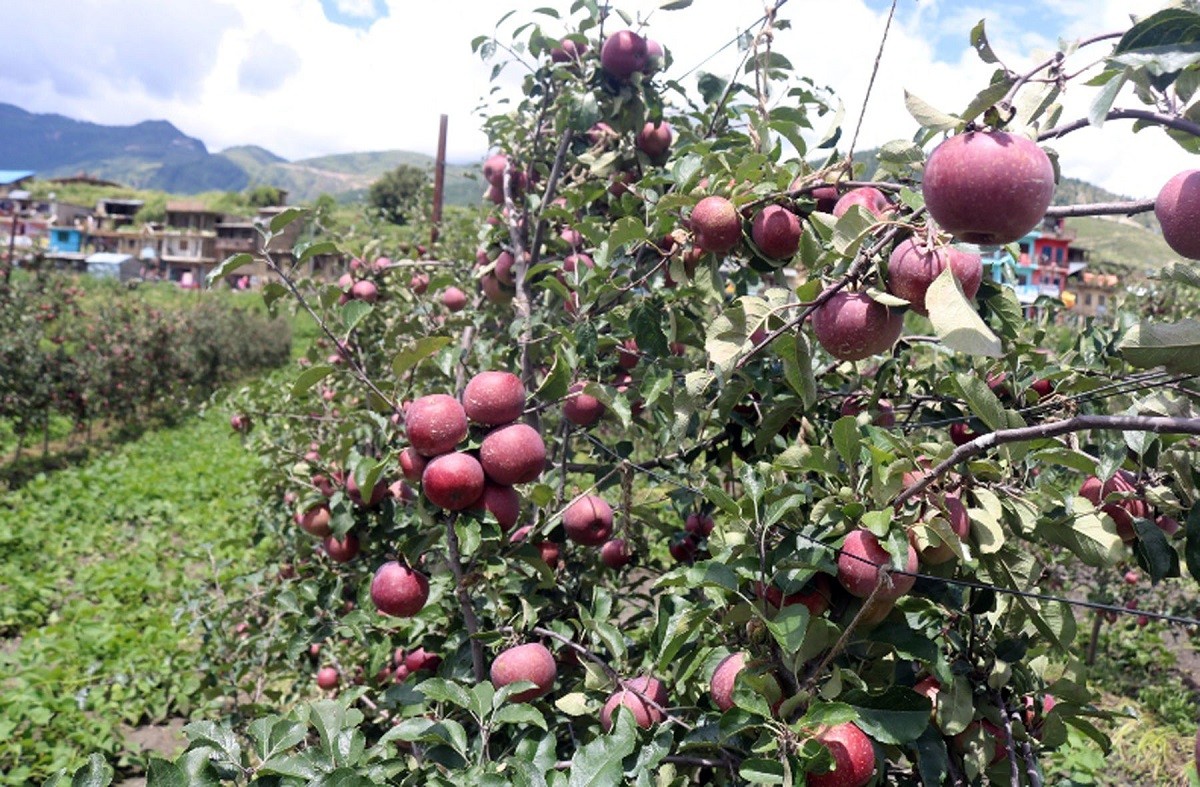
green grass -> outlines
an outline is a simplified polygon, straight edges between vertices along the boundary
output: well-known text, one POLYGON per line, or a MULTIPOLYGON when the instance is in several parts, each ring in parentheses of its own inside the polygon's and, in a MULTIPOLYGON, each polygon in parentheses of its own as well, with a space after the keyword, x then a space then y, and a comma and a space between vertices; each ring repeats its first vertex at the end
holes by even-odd
POLYGON ((1142 275, 1148 270, 1157 270, 1170 263, 1181 261, 1180 257, 1172 252, 1161 235, 1138 224, 1103 217, 1079 217, 1068 219, 1067 227, 1078 232, 1077 245, 1089 250, 1091 264, 1112 263, 1128 267, 1134 275, 1142 275))
POLYGON ((216 412, 175 429, 156 431, 92 463, 38 479, 0 501, 0 673, 6 676, 0 684, 0 784, 22 784, 80 764, 89 752, 102 751, 121 767, 140 759, 126 750, 117 725, 137 726, 192 712, 200 684, 198 642, 184 606, 185 597, 216 588, 258 565, 258 547, 253 543, 256 457, 245 452, 220 413, 216 412))

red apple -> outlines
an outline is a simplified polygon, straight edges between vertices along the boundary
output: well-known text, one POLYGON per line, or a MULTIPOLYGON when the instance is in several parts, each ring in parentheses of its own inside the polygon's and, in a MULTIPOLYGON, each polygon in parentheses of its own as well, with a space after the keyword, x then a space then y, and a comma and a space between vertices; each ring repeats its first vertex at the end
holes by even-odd
POLYGON ((698 551, 698 544, 695 538, 691 534, 684 532, 679 532, 672 536, 669 546, 669 553, 676 561, 684 563, 689 563, 694 560, 698 551))
POLYGON ((365 280, 360 280, 353 285, 350 291, 350 296, 355 299, 370 303, 375 303, 378 299, 379 295, 377 286, 373 282, 365 280))
POLYGON ((1113 519, 1118 535, 1127 543, 1136 540, 1136 534, 1133 522, 1134 518, 1148 518, 1151 512, 1145 501, 1137 497, 1129 497, 1109 503, 1102 502, 1111 494, 1117 493, 1138 494, 1135 484, 1136 478, 1130 471, 1120 470, 1106 482, 1102 484, 1096 476, 1086 478, 1078 493, 1113 519))
POLYGON ((360 549, 359 539, 352 533, 348 533, 340 540, 331 535, 326 537, 322 543, 324 550, 332 561, 339 563, 347 563, 356 557, 360 549))
POLYGON ((545 466, 546 446, 540 434, 528 424, 514 423, 494 429, 485 436, 480 446, 480 460, 484 471, 489 479, 498 484, 509 485, 534 481, 540 476, 545 466))
POLYGON ((887 269, 887 284, 889 292, 910 302, 910 308, 922 315, 928 315, 925 299, 927 289, 946 267, 950 267, 968 299, 974 298, 982 281, 982 264, 980 256, 963 252, 948 246, 929 248, 918 242, 916 238, 909 238, 896 246, 889 258, 887 269))
POLYGON ((637 366, 639 359, 639 349, 636 340, 631 338, 626 340, 617 346, 618 357, 618 364, 622 369, 631 370, 637 366))
POLYGON ((232 429, 237 432, 246 432, 250 430, 251 426, 251 421, 249 417, 241 414, 236 414, 230 417, 230 424, 232 429))
POLYGON ((465 293, 457 287, 451 286, 444 291, 442 297, 442 303, 450 312, 457 312, 465 308, 468 299, 465 293))
POLYGON ((429 285, 430 279, 429 275, 424 273, 417 273, 410 278, 409 287, 415 294, 419 295, 424 294, 427 290, 429 285))
POLYGON ((932 152, 925 167, 922 189, 929 214, 940 227, 962 241, 980 244, 1003 244, 1016 241, 1040 224, 1052 199, 1055 187, 1054 169, 1046 154, 1036 143, 1025 137, 1000 131, 971 131, 948 138, 932 152))
POLYGON ((849 191, 838 199, 832 210, 834 216, 840 218, 854 205, 858 205, 864 208, 873 216, 880 218, 892 210, 892 205, 881 191, 872 187, 860 187, 849 191))
POLYGON ((560 41, 559 46, 551 49, 550 55, 553 62, 569 62, 579 60, 588 48, 588 44, 578 42, 570 38, 565 38, 560 41))
MULTIPOLYGON (((838 581, 853 595, 860 598, 867 598, 875 588, 880 567, 892 565, 891 556, 881 545, 873 533, 864 529, 852 531, 846 538, 838 558, 838 581)), ((915 582, 915 577, 892 573, 890 588, 885 585, 876 595, 876 599, 893 601, 911 590, 915 582)), ((916 573, 918 565, 917 553, 910 544, 904 569, 910 573, 916 573)))
POLYGON ((327 505, 319 504, 310 508, 300 516, 298 523, 301 528, 312 535, 324 538, 331 535, 330 523, 331 519, 331 514, 327 505))
POLYGON ((951 440, 956 446, 960 446, 978 437, 978 435, 970 429, 966 422, 960 421, 950 425, 949 433, 951 440))
POLYGON ((511 529, 519 519, 521 499, 516 490, 511 487, 488 482, 485 486, 483 494, 473 507, 486 510, 495 517, 502 530, 507 531, 511 529))
POLYGON ((812 325, 817 339, 824 349, 836 358, 851 361, 858 360, 890 350, 903 330, 903 316, 899 310, 894 310, 871 299, 866 293, 840 290, 812 312, 812 325))
POLYGON ((499 654, 492 663, 490 671, 491 682, 497 689, 521 681, 528 681, 536 684, 534 687, 512 694, 509 699, 514 702, 524 702, 544 695, 552 689, 557 676, 557 665, 550 651, 539 643, 528 643, 507 649, 499 654))
POLYGON ((587 546, 599 546, 611 537, 613 524, 613 511, 606 501, 596 495, 586 495, 571 503, 563 513, 563 526, 569 539, 579 544, 587 546))
POLYGON ((643 729, 647 729, 665 719, 663 711, 658 707, 665 707, 669 700, 665 687, 658 679, 650 677, 638 677, 624 682, 626 687, 613 693, 606 702, 600 713, 600 724, 606 732, 611 729, 614 715, 618 707, 623 705, 632 712, 636 724, 643 729))
POLYGON ((1162 187, 1155 201, 1155 213, 1162 228, 1163 237, 1174 252, 1185 258, 1200 259, 1200 170, 1189 170, 1176 174, 1162 187))
POLYGON ((929 699, 931 703, 931 719, 936 715, 936 711, 938 698, 941 688, 940 682, 934 676, 927 676, 916 683, 913 687, 913 691, 929 699))
POLYGON ((427 459, 410 446, 402 450, 398 456, 398 461, 403 474, 408 481, 415 483, 419 483, 427 463, 427 459))
POLYGON ((768 257, 779 260, 790 260, 797 252, 802 233, 802 226, 798 216, 780 205, 768 205, 756 214, 752 222, 751 237, 756 246, 768 257))
POLYGON ((597 398, 583 392, 586 383, 579 382, 572 385, 563 405, 563 414, 566 419, 577 426, 588 427, 597 422, 605 412, 605 406, 597 398))
POLYGON ((1164 534, 1169 538, 1173 537, 1181 529, 1181 525, 1175 518, 1165 515, 1160 515, 1155 519, 1155 523, 1164 534))
POLYGON ((604 41, 601 51, 601 64, 604 70, 620 81, 628 81, 634 73, 645 71, 649 63, 650 56, 645 38, 630 30, 622 30, 611 35, 604 41))
POLYGON ((849 721, 820 731, 815 738, 829 750, 834 762, 834 770, 819 774, 809 773, 806 780, 807 787, 864 787, 872 778, 876 765, 874 748, 870 740, 857 726, 849 721))
POLYGON ((709 536, 715 527, 715 523, 711 515, 703 512, 695 512, 688 515, 685 521, 685 531, 699 538, 709 536))
POLYGON ((502 187, 503 177, 504 170, 508 164, 508 157, 502 153, 498 153, 491 156, 484 162, 483 169, 484 178, 490 184, 495 187, 502 187))
POLYGON ((463 392, 462 403, 468 419, 477 423, 489 425, 507 424, 520 418, 524 410, 526 393, 520 378, 510 372, 492 371, 484 371, 474 376, 467 384, 463 392))
MULTIPOLYGON (((970 531, 970 521, 967 509, 957 495, 947 495, 944 500, 945 515, 949 522, 951 528, 961 541, 966 541, 970 531)), ((955 558, 955 554, 949 545, 943 543, 936 546, 930 545, 925 547, 920 554, 920 559, 927 564, 936 565, 948 562, 955 558)))
POLYGON ((746 653, 738 652, 726 657, 719 663, 710 680, 710 695, 715 705, 722 711, 729 711, 734 705, 733 694, 737 675, 745 668, 746 660, 746 653))
POLYGON ((635 146, 653 160, 657 160, 666 155, 669 150, 673 137, 673 132, 669 123, 663 121, 658 124, 648 122, 636 136, 635 146))
POLYGON ((1038 394, 1039 399, 1043 399, 1051 394, 1054 389, 1054 382, 1045 378, 1040 378, 1031 383, 1030 388, 1038 394))
POLYGON ((363 508, 372 509, 378 506, 387 497, 388 482, 384 479, 379 479, 374 486, 369 499, 364 499, 357 482, 351 473, 346 479, 345 486, 347 495, 356 506, 363 508))
POLYGON ((373 577, 370 588, 371 599, 381 613, 396 617, 412 617, 421 611, 428 599, 429 593, 428 579, 420 573, 394 560, 381 565, 373 577))
POLYGON ((432 457, 451 452, 468 434, 468 419, 465 409, 457 400, 447 394, 432 394, 414 400, 409 406, 405 415, 407 436, 413 448, 424 457, 432 457))
POLYGON ((316 678, 317 685, 324 690, 332 690, 338 687, 340 676, 338 670, 331 666, 325 666, 318 670, 316 678))
POLYGON ((721 255, 731 250, 741 241, 742 235, 740 215, 732 202, 721 196, 709 196, 701 200, 692 210, 690 221, 691 228, 695 235, 696 244, 706 251, 721 255))
POLYGON ((428 463, 422 477, 422 491, 431 502, 444 509, 455 511, 473 507, 483 494, 485 485, 484 470, 478 459, 468 453, 456 452, 438 456, 428 463))
POLYGON ((601 546, 600 553, 601 562, 607 567, 615 570, 623 567, 629 563, 633 557, 632 549, 626 541, 618 538, 607 541, 601 546))
POLYGON ((497 257, 495 261, 494 272, 495 277, 502 283, 508 286, 512 286, 516 283, 513 269, 515 265, 515 259, 511 252, 504 250, 497 257))

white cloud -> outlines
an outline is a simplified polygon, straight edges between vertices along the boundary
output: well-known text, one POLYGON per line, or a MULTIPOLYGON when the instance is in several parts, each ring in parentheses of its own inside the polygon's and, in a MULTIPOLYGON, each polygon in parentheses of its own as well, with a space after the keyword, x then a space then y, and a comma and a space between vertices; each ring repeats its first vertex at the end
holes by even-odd
POLYGON ((334 5, 339 12, 349 17, 360 19, 367 19, 374 18, 376 14, 376 8, 374 0, 334 0, 334 5))

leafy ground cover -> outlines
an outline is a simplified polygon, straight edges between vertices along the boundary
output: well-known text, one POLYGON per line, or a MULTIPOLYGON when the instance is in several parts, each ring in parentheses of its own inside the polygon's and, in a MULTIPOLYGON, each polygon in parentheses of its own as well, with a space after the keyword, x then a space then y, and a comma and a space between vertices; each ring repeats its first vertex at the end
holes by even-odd
POLYGON ((260 548, 253 543, 255 498, 251 482, 257 462, 230 432, 227 420, 215 413, 174 428, 153 432, 90 463, 40 478, 0 500, 0 659, 0 784, 22 784, 83 761, 89 751, 103 752, 119 768, 140 759, 126 745, 120 725, 134 727, 196 712, 199 649, 192 617, 183 612, 186 598, 202 597, 256 564, 260 548))

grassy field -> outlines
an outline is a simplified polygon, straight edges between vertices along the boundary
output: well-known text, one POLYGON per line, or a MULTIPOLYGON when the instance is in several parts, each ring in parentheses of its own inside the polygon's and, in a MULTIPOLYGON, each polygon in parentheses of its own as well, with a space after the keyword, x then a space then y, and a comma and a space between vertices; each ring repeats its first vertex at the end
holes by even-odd
POLYGON ((1133 274, 1138 275, 1157 270, 1168 264, 1181 261, 1180 257, 1172 252, 1161 235, 1136 223, 1105 217, 1080 217, 1068 219, 1067 226, 1078 233, 1077 245, 1089 250, 1091 264, 1110 263, 1128 267, 1133 274))
POLYGON ((0 692, 0 784, 26 784, 59 768, 77 766, 90 751, 103 752, 116 765, 136 763, 136 730, 195 711, 199 656, 186 601, 218 592, 223 583, 257 565, 259 547, 253 544, 256 458, 242 449, 222 414, 214 412, 178 428, 154 432, 88 464, 40 478, 0 500, 0 645, 0 671, 5 675, 0 692))

